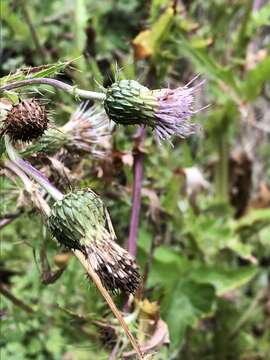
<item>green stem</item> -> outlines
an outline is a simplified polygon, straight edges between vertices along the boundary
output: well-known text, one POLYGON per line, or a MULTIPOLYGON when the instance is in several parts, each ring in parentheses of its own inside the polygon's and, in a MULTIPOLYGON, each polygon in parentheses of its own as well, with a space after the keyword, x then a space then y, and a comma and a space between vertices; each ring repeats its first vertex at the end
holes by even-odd
POLYGON ((31 78, 33 79, 29 79, 18 81, 16 81, 0 87, 0 93, 2 92, 11 90, 26 86, 37 85, 49 85, 72 94, 76 97, 87 99, 97 100, 101 101, 105 100, 107 94, 103 93, 96 92, 80 89, 79 89, 75 86, 70 85, 58 80, 49 78, 31 78))
POLYGON ((266 294, 266 290, 264 287, 255 297, 248 308, 247 309, 240 318, 239 320, 232 329, 230 333, 230 337, 232 338, 237 335, 238 332, 254 313, 255 309, 256 309, 260 302, 266 294))
POLYGON ((216 315, 216 326, 215 328, 213 342, 214 340, 214 350, 215 348, 214 355, 215 353, 214 358, 216 360, 227 360, 228 350, 229 338, 227 328, 225 324, 226 310, 225 301, 222 300, 218 302, 218 307, 216 315))

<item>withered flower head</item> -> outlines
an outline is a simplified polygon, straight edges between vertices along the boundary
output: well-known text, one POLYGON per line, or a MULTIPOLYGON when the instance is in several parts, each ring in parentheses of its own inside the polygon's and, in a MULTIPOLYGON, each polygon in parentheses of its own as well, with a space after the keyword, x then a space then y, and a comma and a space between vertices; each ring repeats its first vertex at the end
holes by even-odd
POLYGON ((104 110, 100 105, 95 105, 87 109, 88 101, 80 105, 72 115, 69 122, 68 122, 61 128, 62 132, 70 135, 70 140, 66 146, 71 152, 74 151, 78 153, 90 153, 98 157, 104 157, 110 146, 110 139, 112 127, 104 110))
POLYGON ((90 154, 96 157, 104 157, 110 146, 110 141, 111 130, 108 118, 104 110, 98 106, 94 106, 88 109, 87 108, 87 102, 80 105, 72 115, 69 121, 63 126, 59 128, 50 128, 45 133, 36 143, 32 144, 26 148, 23 155, 29 155, 36 152, 43 152, 50 155, 54 154, 62 148, 73 154, 90 154))
POLYGON ((125 125, 137 124, 150 126, 154 129, 158 139, 166 140, 174 135, 184 139, 194 133, 197 127, 191 120, 192 115, 198 111, 193 111, 193 106, 195 91, 202 83, 192 87, 188 85, 174 89, 164 88, 166 89, 151 90, 144 86, 133 80, 122 80, 115 83, 107 90, 107 94, 104 103, 105 110, 110 118, 117 123, 125 125))
POLYGON ((59 242, 70 249, 77 249, 82 251, 92 267, 96 271, 105 287, 109 290, 116 292, 120 290, 125 292, 134 293, 138 287, 140 278, 138 268, 134 259, 128 252, 116 243, 116 238, 109 215, 101 199, 90 188, 69 193, 61 200, 55 202, 48 220, 48 226, 52 233, 59 242))
POLYGON ((34 99, 28 99, 22 101, 17 105, 13 106, 7 115, 4 121, 3 132, 9 135, 13 141, 21 141, 28 142, 41 136, 48 127, 48 119, 47 114, 45 108, 38 100, 34 99))

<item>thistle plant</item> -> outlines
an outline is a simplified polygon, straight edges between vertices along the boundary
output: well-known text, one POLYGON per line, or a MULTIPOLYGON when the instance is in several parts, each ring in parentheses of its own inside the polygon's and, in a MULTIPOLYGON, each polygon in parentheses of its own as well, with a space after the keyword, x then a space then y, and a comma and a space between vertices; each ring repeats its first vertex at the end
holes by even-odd
POLYGON ((121 80, 113 84, 107 90, 104 102, 104 106, 107 113, 110 118, 117 123, 125 125, 132 125, 136 124, 140 125, 149 126, 154 130, 158 140, 168 140, 174 135, 180 138, 185 139, 196 131, 197 125, 191 122, 191 116, 199 110, 193 111, 193 105, 195 92, 202 84, 202 82, 195 86, 189 87, 190 83, 183 87, 176 88, 174 90, 167 88, 155 90, 151 90, 144 86, 133 80, 121 80))
MULTIPOLYGON (((97 156, 103 155, 106 148, 103 142, 109 136, 108 118, 116 123, 124 125, 143 125, 141 138, 144 138, 145 132, 143 128, 147 126, 153 129, 158 140, 170 140, 174 135, 184 139, 195 132, 198 126, 191 121, 192 115, 201 110, 193 110, 194 97, 202 82, 195 86, 188 85, 173 90, 168 88, 151 90, 133 80, 125 80, 117 81, 101 93, 97 93, 80 89, 57 80, 45 78, 35 78, 18 81, 4 85, 0 88, 0 92, 10 90, 29 85, 49 85, 74 95, 78 97, 100 101, 103 106, 96 106, 86 111, 86 105, 79 107, 68 122, 61 128, 50 127, 46 132, 23 151, 24 156, 35 153, 42 152, 50 156, 58 153, 62 150, 79 155, 90 154, 97 156)), ((11 161, 19 170, 17 174, 23 173, 32 178, 44 189, 50 194, 54 201, 53 206, 45 211, 46 225, 52 234, 60 244, 71 250, 80 261, 99 289, 125 330, 139 358, 143 358, 142 353, 107 291, 117 292, 121 291, 133 294, 139 286, 140 282, 139 271, 134 258, 116 242, 116 236, 108 212, 99 196, 90 189, 81 189, 64 194, 54 187, 46 177, 29 163, 19 157, 9 140, 32 141, 41 135, 46 129, 47 124, 42 128, 42 132, 30 131, 31 126, 27 128, 32 119, 27 109, 18 117, 28 121, 20 122, 7 116, 5 131, 6 149, 11 161), (21 125, 20 132, 16 133, 17 124, 21 125)), ((134 256, 136 252, 136 236, 138 221, 142 175, 142 156, 135 163, 135 170, 138 169, 135 181, 136 192, 134 199, 132 212, 134 220, 131 227, 130 238, 134 244, 128 247, 134 256)), ((45 113, 38 109, 38 103, 31 102, 32 110, 36 117, 38 126, 43 113, 45 119, 45 113)))
MULTIPOLYGON (((122 290, 133 293, 139 284, 137 267, 132 257, 123 249, 116 244, 114 232, 106 210, 98 196, 90 190, 81 190, 63 197, 56 195, 53 210, 48 222, 48 226, 59 242, 72 249, 77 249, 83 252, 90 264, 99 275, 105 287, 112 290, 122 290)), ((174 135, 184 139, 196 131, 197 126, 190 120, 194 113, 193 106, 195 91, 201 86, 202 82, 195 86, 185 85, 174 90, 166 89, 151 90, 133 80, 122 80, 114 83, 103 93, 96 93, 79 89, 53 79, 41 78, 18 81, 4 86, 0 90, 11 90, 23 86, 35 84, 48 84, 78 96, 102 101, 108 117, 115 122, 125 125, 137 124, 152 127, 158 139, 169 139, 174 135)), ((63 147, 70 151, 79 153, 90 152, 98 154, 95 147, 100 141, 101 135, 107 135, 105 128, 106 115, 98 106, 86 112, 84 106, 78 109, 67 124, 59 129, 50 128, 41 139, 26 149, 25 154, 42 151, 51 154, 63 147), (89 116, 97 126, 96 130, 90 125, 89 116)), ((6 119, 5 133, 10 135, 12 140, 32 140, 47 128, 45 110, 34 100, 23 103, 9 113, 6 119), (40 133, 35 129, 39 127, 40 133), (32 123, 34 118, 35 127, 32 123)), ((25 165, 22 159, 18 158, 16 163, 25 165)), ((35 171, 28 165, 32 177, 35 171)))

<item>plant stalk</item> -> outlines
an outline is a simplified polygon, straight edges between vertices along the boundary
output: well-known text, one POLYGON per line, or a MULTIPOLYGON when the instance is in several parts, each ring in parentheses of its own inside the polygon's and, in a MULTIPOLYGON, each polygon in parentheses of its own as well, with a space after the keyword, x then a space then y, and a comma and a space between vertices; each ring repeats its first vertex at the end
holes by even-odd
POLYGON ((55 200, 62 200, 64 195, 50 183, 50 181, 39 171, 35 168, 28 162, 20 158, 11 143, 8 135, 5 135, 5 142, 6 150, 11 161, 16 164, 18 168, 19 168, 25 173, 35 179, 55 200))
POLYGON ((139 130, 138 138, 136 140, 134 147, 134 177, 133 188, 132 207, 130 221, 130 225, 128 243, 128 251, 132 256, 136 257, 137 249, 137 239, 138 231, 139 219, 141 204, 141 194, 143 175, 143 163, 144 155, 140 148, 143 144, 146 133, 145 127, 141 126, 139 130))
POLYGON ((80 97, 80 98, 96 100, 102 101, 106 98, 106 94, 104 93, 95 92, 86 90, 80 89, 75 86, 70 85, 58 80, 49 78, 32 78, 34 79, 29 79, 18 81, 16 81, 0 87, 0 93, 4 91, 14 90, 15 89, 26 86, 39 85, 49 85, 74 95, 76 97, 80 97))
POLYGON ((143 360, 143 355, 137 342, 131 333, 123 317, 115 305, 110 295, 106 289, 103 286, 99 277, 86 260, 84 255, 81 251, 77 250, 74 250, 73 252, 83 266, 94 282, 100 292, 106 301, 110 308, 113 313, 118 320, 124 330, 130 341, 140 360, 143 360))

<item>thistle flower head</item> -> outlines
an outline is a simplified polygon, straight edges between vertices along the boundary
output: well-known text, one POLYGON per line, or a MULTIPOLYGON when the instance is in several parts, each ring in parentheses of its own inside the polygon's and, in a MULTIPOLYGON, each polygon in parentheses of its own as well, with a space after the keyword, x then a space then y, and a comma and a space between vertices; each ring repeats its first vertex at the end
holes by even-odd
POLYGON ((3 132, 9 135, 13 141, 20 141, 28 142, 41 136, 48 127, 48 119, 47 114, 45 108, 38 100, 34 99, 29 99, 21 101, 18 105, 13 106, 11 110, 8 113, 4 121, 3 132))
POLYGON ((80 105, 72 115, 69 122, 68 122, 61 128, 62 132, 68 134, 70 139, 66 146, 71 152, 73 151, 77 153, 90 153, 97 157, 104 157, 106 152, 110 146, 109 142, 112 129, 110 125, 109 120, 103 108, 99 106, 93 106, 87 110, 88 102, 85 102, 80 105))
POLYGON ((165 89, 151 90, 135 81, 131 80, 122 80, 113 84, 107 91, 106 98, 104 102, 104 106, 107 113, 110 118, 117 123, 125 125, 136 124, 147 125, 153 128, 158 139, 166 140, 171 138, 174 135, 184 139, 195 132, 197 126, 191 122, 191 118, 194 113, 193 108, 194 97, 195 91, 202 83, 196 86, 192 87, 188 85, 173 90, 168 88, 165 89))
POLYGON ((89 189, 85 189, 70 193, 64 196, 62 200, 55 202, 48 220, 48 226, 52 233, 59 242, 68 248, 81 250, 85 255, 90 264, 99 276, 103 284, 106 288, 115 292, 119 290, 132 293, 136 290, 139 285, 139 275, 138 268, 132 256, 115 242, 116 238, 108 213, 102 201, 94 192, 89 189))
POLYGON ((111 131, 109 121, 105 112, 101 107, 95 106, 87 109, 87 102, 80 105, 72 115, 69 121, 65 125, 60 128, 50 128, 45 133, 37 142, 27 147, 23 153, 25 155, 29 155, 36 152, 43 152, 49 155, 53 155, 62 148, 65 148, 69 153, 82 155, 87 153, 99 158, 104 157, 110 146, 109 142, 111 131))

